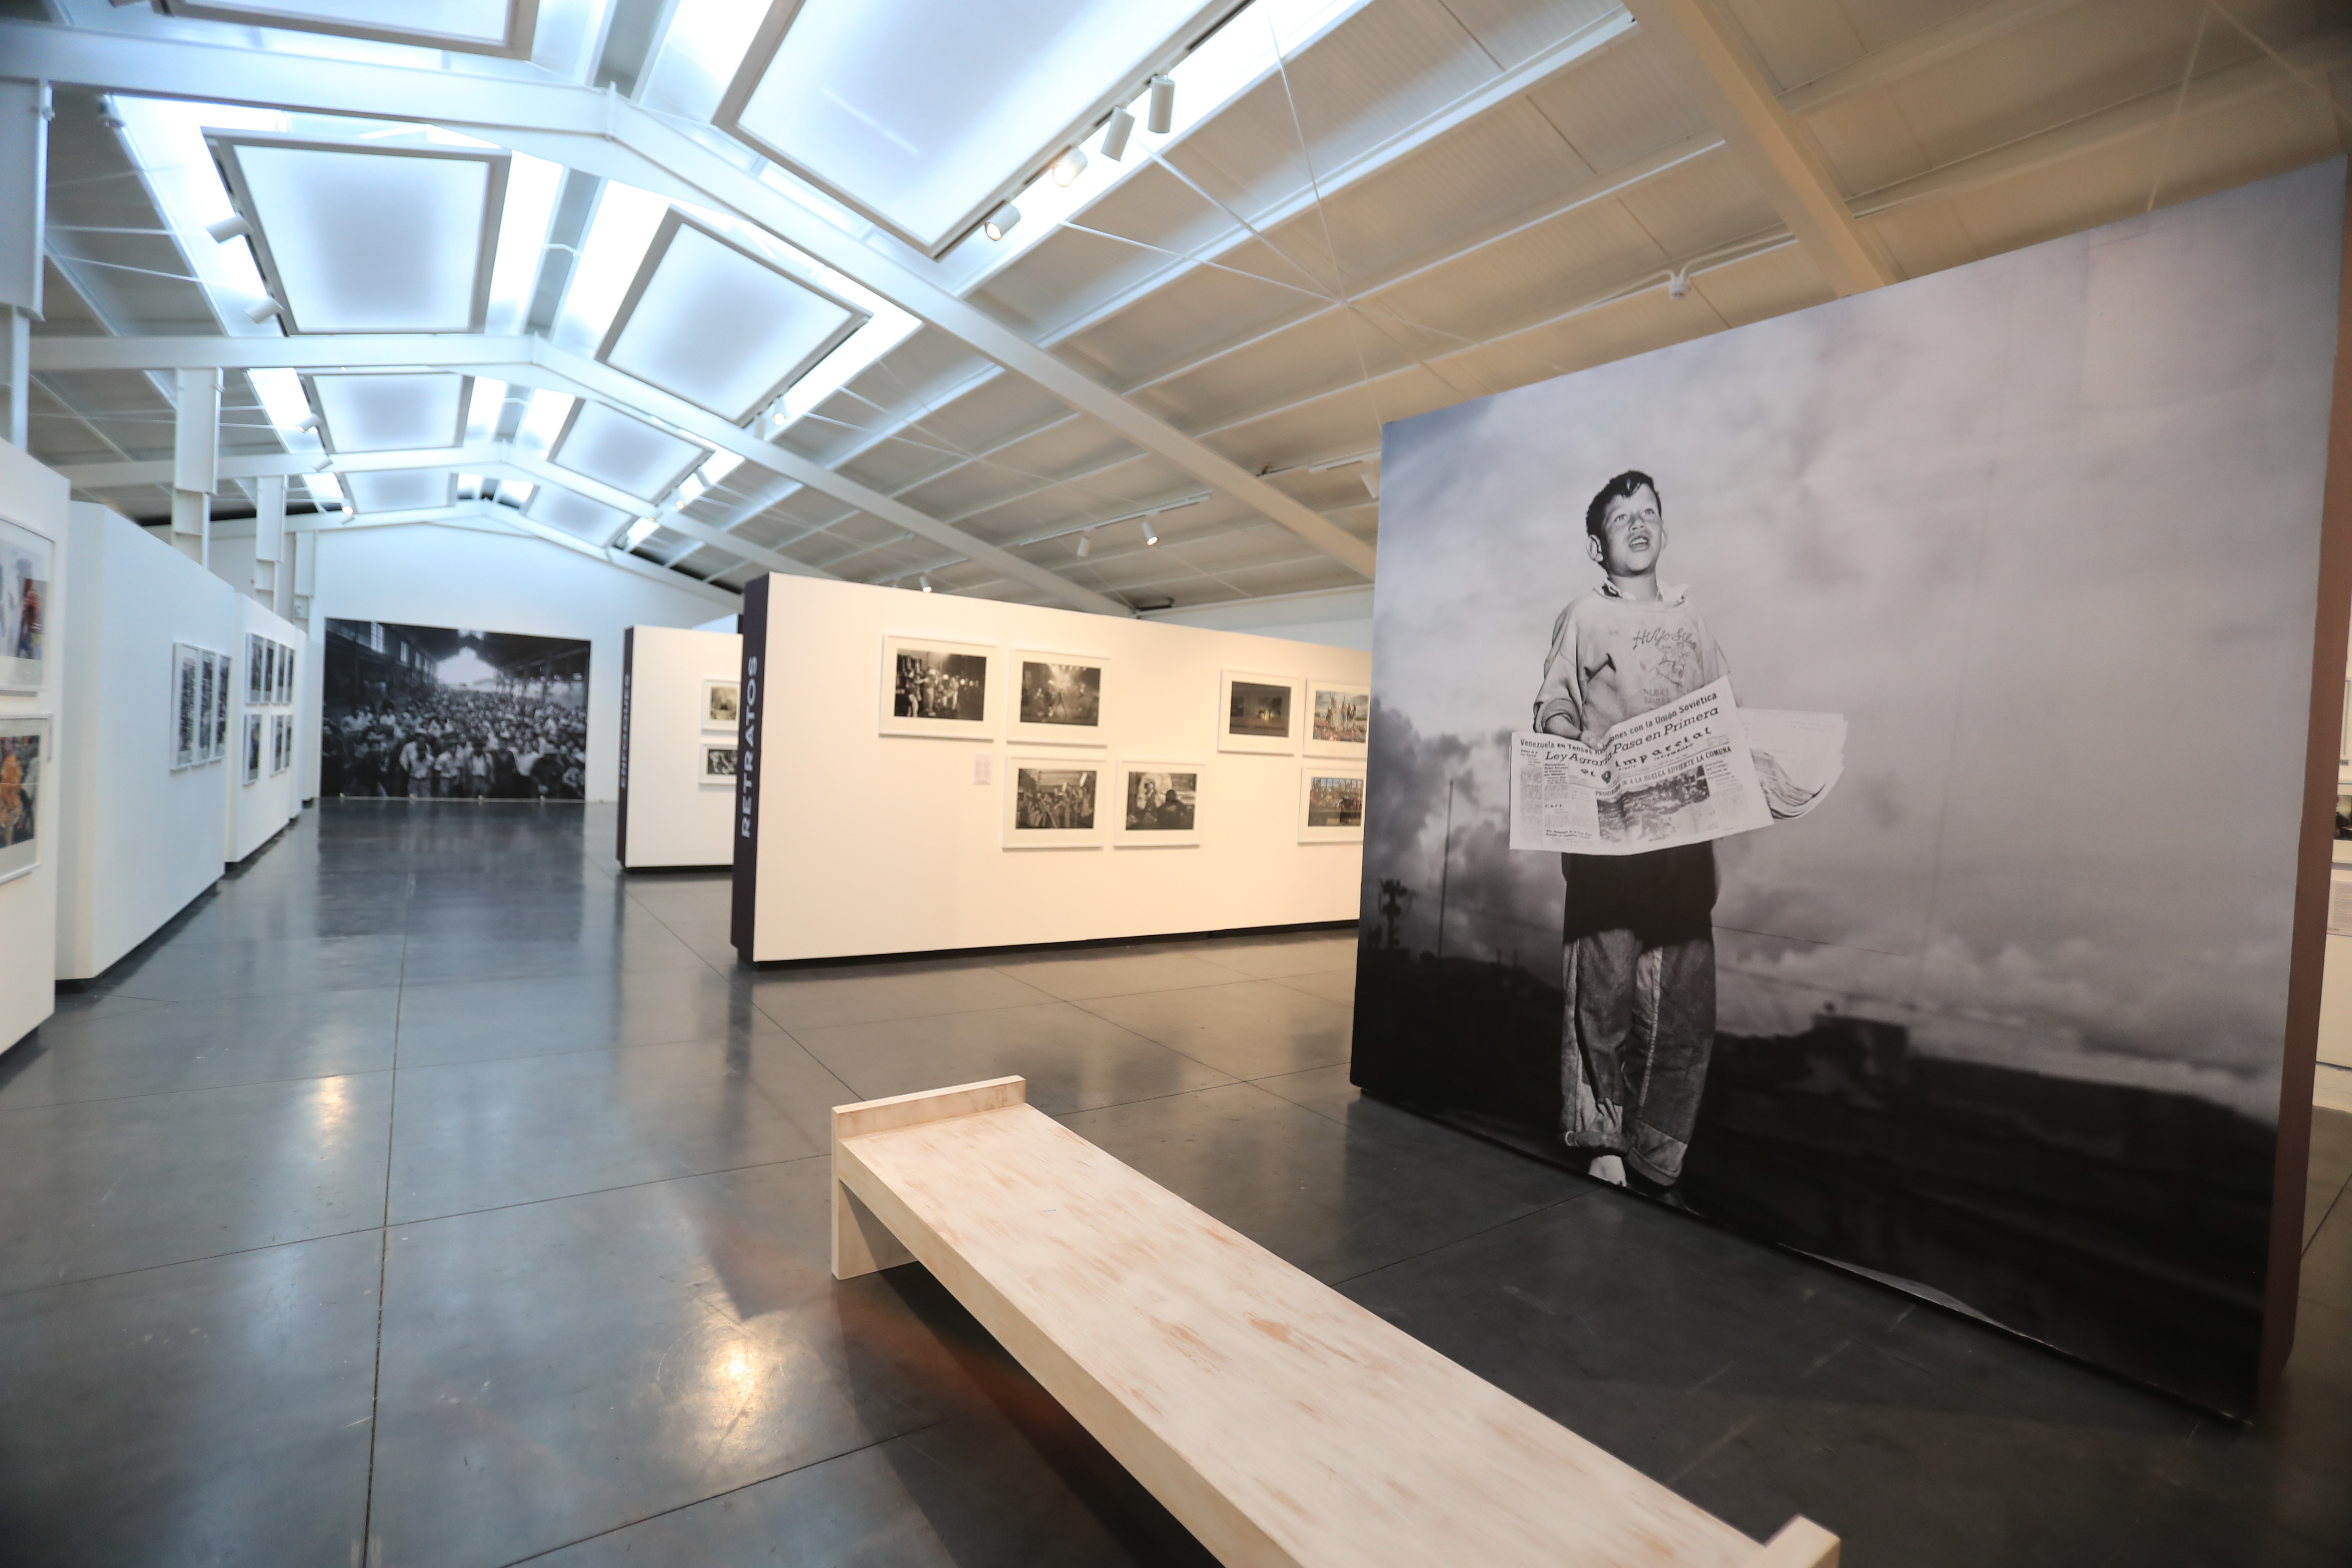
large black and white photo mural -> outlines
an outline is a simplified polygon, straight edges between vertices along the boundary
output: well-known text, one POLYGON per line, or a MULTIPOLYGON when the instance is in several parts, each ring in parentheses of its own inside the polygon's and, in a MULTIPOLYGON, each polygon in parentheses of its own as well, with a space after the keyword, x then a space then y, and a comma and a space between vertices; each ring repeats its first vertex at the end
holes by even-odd
POLYGON ((1353 1079, 1364 1089, 1718 1222, 1856 1268, 2224 1411, 2251 1409, 2262 1347, 2316 626, 2321 523, 2344 221, 2345 167, 2336 161, 2125 222, 1390 425, 1385 437, 1353 1079))

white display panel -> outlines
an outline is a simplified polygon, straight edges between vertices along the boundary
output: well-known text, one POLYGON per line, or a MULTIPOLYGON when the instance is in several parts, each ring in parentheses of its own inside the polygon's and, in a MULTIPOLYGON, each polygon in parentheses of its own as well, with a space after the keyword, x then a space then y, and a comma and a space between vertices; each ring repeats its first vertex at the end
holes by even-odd
POLYGON ((639 625, 625 629, 621 663, 628 689, 622 716, 627 731, 614 857, 626 868, 726 866, 731 858, 735 780, 730 761, 739 745, 735 695, 740 689, 742 638, 730 633, 639 625), (712 751, 727 753, 730 764, 725 773, 710 773, 712 751), (719 707, 727 712, 723 721, 712 717, 719 707))
MULTIPOLYGON (((39 767, 30 805, 33 834, 24 837, 20 805, 0 798, 0 817, 10 817, 16 826, 0 828, 0 1053, 9 1048, 52 1013, 60 916, 58 866, 62 815, 68 809, 74 773, 59 760, 59 748, 71 735, 59 716, 71 666, 63 635, 66 624, 47 607, 64 603, 69 551, 67 519, 69 491, 66 479, 13 447, 0 442, 0 576, 15 590, 18 559, 34 559, 41 657, 11 681, 6 658, 18 650, 15 637, 0 647, 0 735, 38 735, 39 767)), ((0 761, 0 797, 8 784, 5 761, 0 761)))

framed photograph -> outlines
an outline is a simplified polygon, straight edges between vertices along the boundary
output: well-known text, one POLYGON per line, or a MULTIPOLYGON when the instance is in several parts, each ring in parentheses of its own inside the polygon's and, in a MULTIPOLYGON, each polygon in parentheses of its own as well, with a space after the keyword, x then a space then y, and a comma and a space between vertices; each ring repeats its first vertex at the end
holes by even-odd
POLYGON ((1368 684, 1307 680, 1303 752, 1309 757, 1367 758, 1371 698, 1368 684))
POLYGON ((706 729, 737 730, 740 726, 740 681, 733 679, 706 679, 702 683, 701 724, 706 729))
POLYGON ((262 650, 265 640, 258 634, 249 633, 246 635, 246 703, 256 706, 264 700, 262 650))
POLYGON ((38 829, 43 804, 44 765, 47 759, 47 720, 44 718, 0 718, 0 884, 26 874, 39 865, 38 829))
POLYGON ((217 665, 211 753, 213 760, 225 759, 228 755, 232 704, 233 656, 223 652, 215 656, 217 665))
POLYGON ((880 732, 886 734, 984 739, 992 735, 992 692, 994 647, 916 637, 886 636, 884 639, 880 700, 880 732))
POLYGON ((200 650, 200 683, 201 700, 198 741, 198 762, 205 763, 217 760, 221 753, 215 743, 226 694, 221 656, 211 650, 200 650))
POLYGON ((243 783, 249 785, 258 782, 262 769, 262 736, 263 716, 257 712, 248 712, 244 716, 242 739, 244 751, 243 783))
POLYGON ((718 785, 732 787, 736 779, 738 746, 732 743, 724 744, 705 742, 700 746, 701 759, 699 783, 704 785, 718 785))
POLYGON ((1120 761, 1116 771, 1117 789, 1111 841, 1118 847, 1187 847, 1200 845, 1199 816, 1202 768, 1194 762, 1120 761))
POLYGON ((1298 752, 1302 682, 1297 678, 1226 670, 1223 673, 1218 715, 1218 750, 1229 752, 1291 755, 1298 752))
POLYGON ((273 775, 283 773, 290 763, 291 751, 291 731, 289 716, 283 714, 271 714, 271 761, 270 771, 273 775))
POLYGON ((1109 660, 1098 656, 1015 649, 1012 657, 1014 689, 1008 721, 1008 738, 1020 742, 1100 746, 1107 743, 1105 697, 1109 676, 1109 660))
POLYGON ((297 652, 293 646, 278 645, 278 666, 277 688, 277 700, 280 704, 290 705, 296 700, 297 652))
POLYGON ((1005 848, 1099 847, 1102 842, 1098 806, 1104 766, 1098 760, 1059 756, 1014 756, 1007 758, 1004 841, 1005 848))
POLYGON ((1362 842, 1366 793, 1366 773, 1361 768, 1317 765, 1302 769, 1298 837, 1301 843, 1362 842))
POLYGON ((0 690, 36 691, 42 688, 46 665, 46 617, 54 553, 53 541, 14 522, 0 518, 0 690))
POLYGON ((175 770, 194 765, 198 760, 199 741, 200 666, 199 651, 187 644, 173 644, 172 700, 170 712, 172 767, 175 770))

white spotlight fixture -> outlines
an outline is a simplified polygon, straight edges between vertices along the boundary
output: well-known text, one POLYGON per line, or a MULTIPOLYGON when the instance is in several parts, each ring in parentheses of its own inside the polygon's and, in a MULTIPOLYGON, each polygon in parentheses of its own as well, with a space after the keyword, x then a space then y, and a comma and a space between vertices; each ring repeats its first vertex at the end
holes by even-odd
POLYGON ((1103 155, 1113 162, 1121 161, 1136 122, 1134 116, 1125 107, 1115 107, 1109 115, 1100 147, 1103 155))
POLYGON ((1686 297, 1690 289, 1687 269, 1670 272, 1666 286, 1669 298, 1679 301, 1686 297))
POLYGON ((205 232, 217 243, 225 244, 234 239, 250 236, 253 231, 250 224, 242 215, 234 215, 229 217, 205 226, 205 232))
POLYGON ((919 576, 920 591, 927 595, 934 591, 926 573, 919 576))
POLYGON ((311 413, 303 417, 295 426, 295 430, 304 432, 319 430, 321 422, 317 414, 311 413))
POLYGON ((244 314, 257 325, 282 313, 282 306, 274 298, 264 298, 248 307, 244 314))
POLYGON ((313 466, 312 471, 316 473, 325 473, 333 467, 334 458, 331 456, 323 458, 313 466))
POLYGON ((1146 546, 1155 546, 1159 542, 1159 538, 1149 518, 1140 520, 1140 526, 1146 546))
POLYGON ((1152 78, 1150 83, 1146 126, 1154 135, 1166 135, 1171 131, 1175 88, 1173 80, 1164 75, 1152 78))
POLYGON ((1087 557, 1090 552, 1091 531, 1086 531, 1079 534, 1076 551, 1076 557, 1083 559, 1087 557))
POLYGON ((983 231, 991 240, 1001 240, 1019 223, 1021 216, 1016 205, 1006 201, 983 220, 983 231))
POLYGON ((1052 176, 1056 185, 1067 187, 1078 179, 1087 166, 1087 159, 1082 149, 1072 146, 1051 164, 1052 176))

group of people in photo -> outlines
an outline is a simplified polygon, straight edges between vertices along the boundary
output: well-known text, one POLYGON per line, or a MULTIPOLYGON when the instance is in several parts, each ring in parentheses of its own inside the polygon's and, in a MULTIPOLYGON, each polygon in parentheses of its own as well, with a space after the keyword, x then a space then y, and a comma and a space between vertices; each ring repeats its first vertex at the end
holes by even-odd
POLYGON ((1018 828, 1029 830, 1084 830, 1093 827, 1095 819, 1096 773, 1092 770, 1043 770, 1024 768, 1019 770, 1016 787, 1015 818, 1018 828))
POLYGON ((328 717, 321 733, 321 791, 326 794, 381 798, 577 801, 584 798, 586 719, 583 711, 562 703, 493 692, 440 689, 375 705, 361 705, 328 717))

